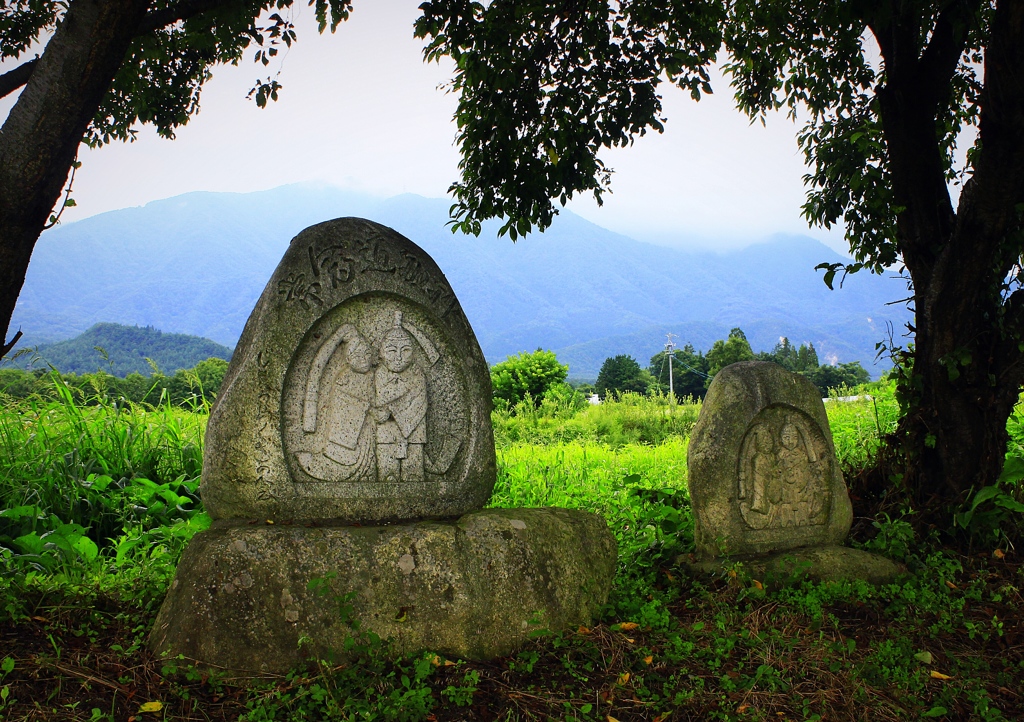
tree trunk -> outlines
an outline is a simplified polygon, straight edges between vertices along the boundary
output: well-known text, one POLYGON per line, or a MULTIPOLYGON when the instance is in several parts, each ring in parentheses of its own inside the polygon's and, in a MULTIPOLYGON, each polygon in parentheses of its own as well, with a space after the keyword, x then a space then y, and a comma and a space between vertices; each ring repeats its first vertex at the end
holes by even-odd
POLYGON ((124 58, 147 7, 147 0, 73 0, 35 67, 23 91, 0 130, 0 333, 0 345, 6 353, 9 325, 34 247, 62 191, 83 136, 124 58))
POLYGON ((904 482, 911 503, 928 517, 944 518, 974 489, 993 484, 1001 472, 1007 443, 1006 424, 1024 381, 1024 292, 1006 287, 1006 280, 1021 257, 1021 216, 1016 207, 1024 200, 1024 72, 1024 1, 1002 0, 998 3, 985 56, 985 75, 979 132, 981 147, 955 213, 947 191, 942 152, 938 144, 945 111, 951 99, 951 80, 974 15, 969 3, 950 4, 936 23, 925 51, 916 52, 921 19, 912 5, 873 29, 885 58, 886 81, 877 94, 896 201, 898 245, 914 286, 915 321, 912 363, 901 385, 905 413, 898 432, 903 454, 904 482))
POLYGON ((999 331, 983 318, 970 325, 949 322, 954 314, 942 312, 942 307, 972 294, 977 279, 964 274, 953 278, 941 289, 931 288, 937 302, 929 314, 918 311, 913 365, 904 391, 912 400, 899 428, 904 450, 904 480, 913 506, 933 519, 946 518, 956 505, 965 501, 971 491, 993 484, 1001 473, 1008 440, 1006 424, 1017 400, 1021 381, 1019 352, 1007 356, 999 352, 999 331))

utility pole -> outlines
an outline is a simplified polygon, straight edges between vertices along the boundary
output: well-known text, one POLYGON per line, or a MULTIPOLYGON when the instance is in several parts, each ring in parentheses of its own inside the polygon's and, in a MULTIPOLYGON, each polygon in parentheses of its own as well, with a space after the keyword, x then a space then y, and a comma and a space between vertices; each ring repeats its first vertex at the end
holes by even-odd
POLYGON ((675 403, 673 374, 672 367, 673 351, 675 347, 673 340, 674 333, 667 333, 667 341, 665 345, 666 354, 668 358, 669 370, 670 403, 675 403))

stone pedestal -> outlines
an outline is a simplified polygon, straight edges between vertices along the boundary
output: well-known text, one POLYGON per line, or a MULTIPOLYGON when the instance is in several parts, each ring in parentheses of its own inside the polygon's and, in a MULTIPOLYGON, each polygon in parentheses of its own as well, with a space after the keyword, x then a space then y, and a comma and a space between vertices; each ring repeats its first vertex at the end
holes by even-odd
POLYGON ((708 559, 682 558, 678 561, 697 574, 720 574, 740 563, 751 577, 769 586, 792 583, 806 579, 814 581, 850 581, 861 580, 873 584, 888 584, 907 570, 903 565, 876 554, 843 546, 814 546, 772 553, 767 555, 708 559))
POLYGON ((153 630, 151 646, 158 654, 182 655, 201 664, 255 673, 283 673, 310 658, 337 656, 351 630, 351 620, 392 643, 393 652, 410 653, 426 649, 457 658, 484 659, 508 654, 539 630, 561 630, 588 623, 606 601, 616 565, 616 543, 603 518, 593 513, 554 508, 479 511, 452 522, 424 522, 387 526, 315 526, 220 523, 196 536, 187 548, 153 630))

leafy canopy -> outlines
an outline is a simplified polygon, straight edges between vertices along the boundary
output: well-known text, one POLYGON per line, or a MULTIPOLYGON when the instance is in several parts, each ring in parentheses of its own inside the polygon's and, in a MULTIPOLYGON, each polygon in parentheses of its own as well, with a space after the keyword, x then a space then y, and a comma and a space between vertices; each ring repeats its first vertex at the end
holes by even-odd
MULTIPOLYGON (((712 377, 724 367, 737 362, 753 360, 754 355, 750 345, 743 331, 738 328, 733 328, 726 339, 716 341, 708 352, 706 356, 709 369, 708 374, 712 377)), ((711 379, 707 378, 707 385, 710 385, 711 379)))
MULTIPOLYGON (((428 61, 450 56, 458 66, 451 88, 459 95, 457 117, 461 180, 454 184, 453 230, 479 233, 481 221, 498 216, 511 237, 549 226, 558 209, 577 193, 592 192, 598 203, 609 190, 612 172, 599 157, 603 150, 631 144, 636 137, 664 129, 659 88, 665 78, 698 99, 711 91, 709 68, 724 48, 723 70, 731 79, 739 109, 763 123, 769 111, 784 110, 794 119, 806 119, 797 138, 812 171, 804 178, 810 189, 803 212, 809 222, 827 227, 845 221, 847 239, 858 262, 846 270, 867 267, 877 272, 897 262, 896 218, 902 207, 894 192, 875 89, 886 80, 867 23, 895 12, 888 3, 763 0, 664 2, 658 0, 554 2, 433 0, 424 3, 415 33, 429 41, 425 53, 428 61)), ((955 167, 957 139, 962 128, 978 123, 981 86, 977 70, 992 11, 991 4, 934 2, 902 3, 902 12, 923 16, 906 52, 923 53, 933 28, 968 34, 937 126, 947 181, 961 179, 970 167, 955 167)), ((830 284, 839 266, 833 266, 826 277, 830 284)))
POLYGON ((662 130, 661 103, 657 90, 664 76, 696 97, 711 91, 707 66, 713 60, 722 40, 720 24, 726 14, 722 3, 696 0, 679 5, 656 2, 609 3, 605 0, 551 3, 540 0, 499 0, 485 4, 463 0, 428 0, 416 25, 416 36, 429 39, 425 54, 430 61, 449 55, 458 66, 451 87, 460 96, 457 114, 461 180, 449 188, 458 202, 453 207, 454 229, 479 234, 481 220, 498 216, 506 219, 500 230, 515 239, 537 224, 542 230, 550 225, 555 212, 551 198, 564 204, 578 192, 592 191, 599 204, 609 184, 611 172, 597 155, 598 149, 629 145, 635 136, 662 130))
MULTIPOLYGON (((152 0, 146 20, 149 32, 141 32, 134 40, 109 89, 86 132, 84 141, 95 148, 115 140, 134 140, 140 123, 152 124, 159 135, 171 139, 198 109, 202 85, 212 76, 211 66, 224 63, 239 64, 248 48, 256 47, 252 58, 266 68, 283 47, 288 48, 297 39, 291 13, 296 0, 226 0, 206 2, 199 0, 152 0)), ((54 0, 14 0, 0 6, 0 60, 19 59, 44 37, 51 35, 66 13, 70 3, 54 0)), ((321 33, 329 26, 332 32, 351 14, 351 0, 309 0, 308 5, 314 9, 321 33)), ((277 98, 281 86, 274 75, 256 81, 250 93, 260 107, 277 98)))

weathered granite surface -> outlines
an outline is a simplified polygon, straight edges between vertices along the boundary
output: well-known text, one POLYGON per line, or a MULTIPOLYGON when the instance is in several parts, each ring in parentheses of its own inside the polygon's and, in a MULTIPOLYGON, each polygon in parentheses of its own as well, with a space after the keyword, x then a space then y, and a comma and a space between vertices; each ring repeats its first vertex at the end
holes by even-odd
POLYGON ((808 379, 769 362, 735 363, 718 372, 710 386, 691 437, 688 453, 689 489, 694 514, 696 551, 699 558, 758 554, 810 546, 839 545, 845 539, 852 521, 852 506, 837 462, 829 424, 818 390, 808 379))
POLYGON ((816 546, 789 550, 764 556, 744 558, 712 559, 693 561, 684 558, 678 561, 697 574, 716 574, 732 568, 739 562, 751 577, 760 581, 768 587, 784 585, 808 579, 814 581, 849 581, 860 580, 877 585, 890 583, 908 571, 904 565, 877 554, 842 546, 816 546))
POLYGON ((489 370, 474 334, 454 294, 439 268, 422 249, 392 230, 364 219, 344 218, 315 225, 301 232, 291 243, 248 320, 229 367, 207 428, 201 494, 212 518, 335 519, 362 523, 457 516, 484 507, 495 481, 495 455, 490 421, 491 397, 489 370))
POLYGON ((393 641, 397 653, 426 649, 456 657, 482 659, 510 653, 538 629, 565 630, 588 622, 606 600, 616 565, 616 543, 602 516, 577 510, 549 509, 494 509, 471 513, 454 522, 421 522, 403 525, 314 527, 217 522, 211 529, 195 536, 184 553, 168 595, 155 623, 150 642, 155 652, 178 655, 210 665, 259 673, 281 673, 308 659, 340 650, 351 629, 338 610, 343 599, 363 628, 393 641), (309 587, 316 579, 326 580, 327 596, 309 587), (301 637, 312 640, 300 649, 301 637))

